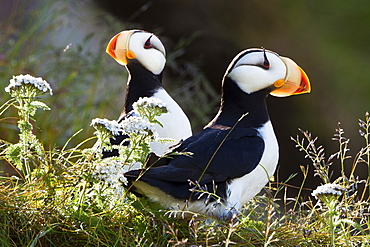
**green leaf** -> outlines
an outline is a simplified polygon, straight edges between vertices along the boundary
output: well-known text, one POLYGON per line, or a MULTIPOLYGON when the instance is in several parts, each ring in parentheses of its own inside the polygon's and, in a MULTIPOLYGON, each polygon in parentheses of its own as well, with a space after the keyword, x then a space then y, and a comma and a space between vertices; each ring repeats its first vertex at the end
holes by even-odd
POLYGON ((40 108, 44 110, 51 110, 46 104, 40 101, 34 101, 29 104, 35 107, 40 108))

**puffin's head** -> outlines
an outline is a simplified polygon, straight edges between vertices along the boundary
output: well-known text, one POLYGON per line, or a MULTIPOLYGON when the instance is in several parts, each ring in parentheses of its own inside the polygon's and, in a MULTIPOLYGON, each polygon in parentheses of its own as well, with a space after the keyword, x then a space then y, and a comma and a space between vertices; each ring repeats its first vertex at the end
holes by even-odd
POLYGON ((119 63, 123 65, 128 65, 131 61, 135 59, 143 66, 148 70, 157 75, 161 73, 165 65, 166 60, 165 55, 165 49, 158 37, 151 33, 145 31, 139 30, 129 30, 127 31, 123 31, 114 36, 109 42, 105 51, 111 56, 119 63))
POLYGON ((226 72, 225 77, 232 79, 245 92, 249 94, 268 88, 272 96, 283 97, 298 94, 309 93, 311 89, 309 80, 306 74, 295 62, 288 58, 280 56, 274 52, 263 49, 248 49, 239 53, 230 64, 226 72))

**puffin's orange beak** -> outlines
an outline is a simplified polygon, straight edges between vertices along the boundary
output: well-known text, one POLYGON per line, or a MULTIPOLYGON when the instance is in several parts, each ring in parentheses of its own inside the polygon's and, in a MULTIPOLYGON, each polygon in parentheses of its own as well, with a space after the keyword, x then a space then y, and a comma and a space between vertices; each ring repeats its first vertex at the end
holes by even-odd
POLYGON ((284 79, 277 80, 273 85, 278 88, 269 93, 274 96, 280 97, 284 97, 292 95, 307 93, 311 92, 311 86, 308 77, 304 71, 292 60, 288 58, 284 57, 280 57, 285 64, 287 69, 286 75, 284 79))
POLYGON ((109 42, 106 49, 106 52, 116 60, 119 64, 123 65, 127 65, 128 59, 132 59, 135 58, 135 54, 129 50, 129 42, 131 35, 135 32, 132 30, 128 31, 123 31, 114 36, 109 42))

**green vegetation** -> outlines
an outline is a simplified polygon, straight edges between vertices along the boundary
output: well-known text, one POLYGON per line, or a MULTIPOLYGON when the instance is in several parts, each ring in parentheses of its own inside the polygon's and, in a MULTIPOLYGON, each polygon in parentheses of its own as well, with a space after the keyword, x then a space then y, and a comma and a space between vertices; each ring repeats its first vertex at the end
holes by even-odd
MULTIPOLYGON (((106 180, 103 166, 122 165, 116 168, 118 174, 122 169, 142 163, 148 151, 148 142, 151 137, 138 135, 138 145, 132 149, 121 148, 123 158, 113 158, 103 162, 92 148, 97 139, 104 144, 107 137, 98 126, 89 127, 92 119, 98 117, 114 119, 119 112, 112 106, 123 105, 125 71, 102 52, 94 53, 85 48, 93 36, 89 36, 80 44, 61 48, 42 42, 50 33, 57 35, 56 27, 61 24, 57 17, 62 11, 44 16, 42 22, 37 18, 22 30, 12 25, 23 20, 14 18, 13 22, 2 24, 0 40, 1 53, 5 57, 0 62, 0 97, 2 101, 0 109, 0 162, 5 166, 10 166, 15 176, 3 176, 0 180, 0 246, 254 246, 370 246, 369 232, 370 144, 370 122, 368 113, 360 122, 360 134, 364 139, 364 145, 354 157, 348 157, 349 141, 344 135, 343 130, 339 125, 334 137, 338 144, 338 151, 326 158, 324 149, 310 133, 305 131, 292 140, 311 162, 312 166, 300 166, 304 178, 299 189, 289 187, 289 181, 272 181, 261 194, 245 205, 240 215, 234 222, 218 222, 213 220, 194 217, 189 221, 170 217, 174 213, 161 209, 158 205, 121 190, 120 184, 124 182, 118 176, 111 181, 106 180), (12 76, 23 73, 42 75, 53 87, 53 96, 36 94, 19 97, 4 90, 12 76), (316 197, 302 197, 303 191, 314 189, 306 183, 311 169, 324 186, 329 184, 329 190, 319 188, 313 192, 316 197), (354 175, 362 166, 366 166, 368 173, 363 181, 354 175), (295 197, 286 196, 291 189, 297 192, 295 197), (333 178, 332 171, 340 171, 339 176, 333 178), (98 138, 92 137, 95 130, 98 138)), ((194 107, 191 100, 187 100, 186 86, 176 93, 184 99, 188 108, 194 108, 198 124, 208 121, 204 113, 220 101, 196 65, 186 62, 175 62, 188 41, 181 41, 168 56, 169 68, 181 72, 180 81, 190 77, 196 91, 204 93, 196 96, 195 104, 203 107, 194 107), (208 95, 216 99, 210 103, 208 95)), ((105 21, 112 30, 107 37, 119 30, 130 27, 118 26, 106 16, 105 21)), ((104 51, 104 43, 98 49, 104 51)))
MULTIPOLYGON (((369 133, 370 123, 369 114, 365 115, 365 120, 360 120, 361 134, 365 139, 366 145, 353 160, 352 169, 347 177, 344 162, 350 159, 347 155, 349 140, 344 137, 343 129, 338 128, 334 138, 339 142, 339 151, 326 159, 324 155, 324 149, 315 145, 316 140, 307 132, 302 131, 303 137, 294 139, 297 145, 312 162, 315 172, 325 186, 317 189, 313 193, 319 200, 312 199, 302 200, 300 193, 304 186, 304 180, 296 198, 286 198, 278 204, 277 193, 288 189, 285 183, 272 183, 267 186, 265 194, 257 197, 247 204, 237 219, 231 222, 219 222, 194 216, 190 221, 170 217, 172 212, 160 209, 157 205, 127 193, 122 188, 122 171, 116 166, 130 166, 138 162, 142 163, 149 150, 148 145, 154 136, 149 122, 156 123, 155 117, 166 111, 163 107, 151 108, 141 105, 151 118, 147 124, 133 120, 124 128, 126 133, 134 133, 129 139, 133 144, 128 147, 120 147, 120 157, 101 160, 98 146, 94 149, 68 148, 46 150, 30 130, 30 115, 34 114, 37 106, 47 109, 37 95, 46 92, 35 89, 30 83, 23 83, 10 89, 12 96, 26 99, 28 103, 20 107, 13 98, 3 105, 2 109, 13 107, 18 110, 20 137, 18 143, 2 142, 0 157, 5 160, 18 172, 17 176, 1 177, 0 194, 0 237, 2 246, 176 246, 185 246, 189 245, 204 246, 220 245, 225 246, 237 245, 252 246, 368 246, 370 239, 368 234, 370 223, 368 217, 369 199, 366 193, 369 186, 369 179, 363 181, 356 179, 353 175, 358 165, 365 164, 370 167, 369 133), (337 166, 341 171, 341 176, 331 183, 330 172, 337 166), (27 92, 38 92, 26 98, 27 92), (335 157, 340 165, 333 164, 335 157)), ((92 124, 96 131, 100 143, 106 143, 106 138, 118 128, 113 122, 102 119, 95 119, 92 124)), ((309 167, 301 167, 306 179, 309 167)), ((15 81, 24 77, 15 77, 15 81)))
POLYGON ((179 211, 174 212, 162 210, 155 204, 126 193, 122 186, 125 182, 122 175, 125 168, 130 169, 138 163, 142 166, 149 151, 149 143, 156 136, 151 124, 158 123, 155 117, 167 111, 161 102, 151 102, 144 98, 134 105, 144 117, 132 117, 122 124, 104 119, 94 119, 91 124, 96 130, 99 145, 89 149, 82 149, 81 145, 67 150, 67 144, 61 149, 46 150, 42 144, 32 132, 31 118, 38 108, 49 110, 39 96, 52 91, 48 83, 40 78, 22 75, 14 77, 6 90, 13 97, 1 107, 2 112, 14 107, 18 112, 19 142, 13 143, 2 141, 0 158, 6 160, 17 172, 18 176, 2 177, 0 187, 0 237, 2 246, 137 246, 184 246, 188 245, 205 246, 219 245, 270 246, 367 246, 370 240, 368 235, 370 223, 368 219, 369 198, 366 192, 369 186, 370 173, 365 181, 358 180, 353 175, 358 165, 365 164, 370 167, 370 147, 368 142, 370 135, 370 123, 369 114, 365 114, 365 120, 360 120, 360 133, 365 139, 365 145, 354 159, 348 176, 345 171, 349 139, 345 138, 343 129, 338 128, 334 138, 339 142, 339 151, 326 159, 323 147, 316 147, 317 138, 313 139, 309 133, 302 131, 303 137, 294 139, 298 148, 311 160, 315 173, 324 184, 311 193, 320 200, 303 200, 300 196, 309 167, 301 167, 305 178, 296 198, 284 198, 283 202, 278 203, 277 193, 287 189, 286 183, 271 183, 266 188, 266 194, 255 198, 244 207, 241 215, 231 222, 219 222, 194 215, 190 221, 179 218, 171 218, 172 214, 182 215, 179 211), (120 157, 101 160, 101 148, 110 148, 107 139, 119 130, 130 134, 130 147, 112 146, 119 149, 120 157), (341 176, 331 183, 330 171, 335 168, 334 158, 338 160, 341 176))

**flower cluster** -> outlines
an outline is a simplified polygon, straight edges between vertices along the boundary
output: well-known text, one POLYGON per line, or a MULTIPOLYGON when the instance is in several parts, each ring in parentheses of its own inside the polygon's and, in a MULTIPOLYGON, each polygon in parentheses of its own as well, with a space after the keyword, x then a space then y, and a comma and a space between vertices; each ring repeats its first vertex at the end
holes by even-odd
POLYGON ((117 194, 121 193, 123 188, 123 184, 127 182, 123 175, 127 170, 140 168, 145 161, 150 150, 150 144, 154 141, 161 141, 155 128, 155 124, 159 122, 155 118, 168 111, 161 100, 152 98, 140 98, 134 105, 134 111, 126 118, 120 122, 114 121, 110 121, 106 119, 93 119, 91 125, 97 130, 98 142, 102 150, 110 150, 117 149, 120 157, 100 159, 96 162, 94 175, 100 180, 104 181, 114 188, 117 194), (119 135, 124 135, 127 137, 121 145, 112 145, 109 138, 113 137, 119 135))
POLYGON ((139 161, 128 165, 126 165, 118 158, 112 158, 107 158, 95 164, 95 171, 93 174, 96 178, 107 183, 111 188, 115 189, 115 194, 121 195, 123 190, 123 185, 127 184, 127 180, 123 174, 131 169, 138 169, 142 167, 142 165, 139 161))
POLYGON ((107 130, 113 135, 119 135, 122 130, 122 126, 115 120, 111 120, 98 118, 94 118, 96 119, 93 119, 90 125, 91 126, 98 130, 98 131, 107 130))
POLYGON ((122 130, 127 134, 132 135, 142 135, 146 136, 150 135, 154 135, 156 132, 154 128, 153 124, 152 124, 141 117, 132 116, 124 120, 120 123, 121 125, 122 130))
POLYGON ((21 88, 21 86, 26 85, 28 85, 39 91, 36 93, 45 93, 49 92, 51 96, 53 94, 52 89, 48 83, 40 77, 34 77, 28 74, 25 75, 21 74, 22 75, 15 76, 10 80, 10 84, 5 88, 5 91, 11 94, 12 92, 17 90, 21 88))
POLYGON ((345 188, 339 185, 335 184, 328 183, 317 187, 312 193, 312 196, 315 196, 316 198, 321 195, 330 195, 341 196, 345 190, 345 188))
POLYGON ((311 195, 323 202, 324 204, 328 206, 334 203, 335 204, 339 197, 345 192, 345 188, 339 185, 335 184, 328 183, 317 187, 312 193, 311 195))
POLYGON ((138 101, 133 104, 133 108, 134 112, 138 113, 141 117, 146 118, 149 122, 153 123, 157 123, 163 127, 161 123, 157 120, 156 121, 156 117, 160 116, 160 115, 168 112, 168 110, 165 104, 159 99, 158 98, 140 97, 138 101))
POLYGON ((163 113, 167 113, 168 111, 167 107, 166 109, 166 104, 161 101, 160 99, 151 97, 152 98, 146 97, 140 97, 139 100, 134 103, 133 104, 133 108, 135 112, 140 112, 141 110, 142 109, 147 108, 151 110, 155 110, 160 112, 163 113))
POLYGON ((8 101, 9 105, 7 106, 14 106, 18 111, 19 119, 17 122, 20 133, 19 136, 19 143, 11 145, 4 151, 7 158, 12 164, 14 166, 21 170, 25 179, 29 182, 32 180, 34 175, 32 173, 37 165, 39 160, 42 160, 45 154, 42 145, 33 133, 33 125, 31 122, 31 117, 35 115, 37 109, 50 110, 50 109, 45 103, 36 100, 37 97, 48 92, 52 95, 52 90, 49 84, 40 77, 36 78, 28 74, 22 75, 15 76, 10 80, 10 84, 4 89, 14 98, 8 101))

